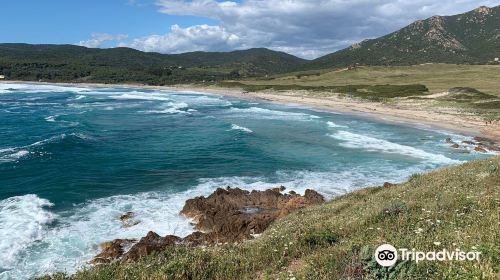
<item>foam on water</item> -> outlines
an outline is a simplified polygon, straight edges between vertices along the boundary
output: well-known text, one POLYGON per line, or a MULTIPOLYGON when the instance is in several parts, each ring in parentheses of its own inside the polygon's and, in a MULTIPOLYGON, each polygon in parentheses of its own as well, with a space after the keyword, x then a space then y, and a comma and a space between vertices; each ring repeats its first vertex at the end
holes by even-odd
POLYGON ((438 164, 454 164, 462 162, 460 161, 451 159, 443 155, 430 153, 423 150, 408 146, 395 143, 381 139, 371 137, 346 131, 339 131, 328 136, 342 141, 340 145, 347 148, 362 149, 369 151, 374 151, 393 154, 399 154, 429 161, 430 162, 438 164))
POLYGON ((48 224, 54 220, 55 216, 45 208, 53 206, 48 200, 42 199, 34 195, 25 195, 13 197, 0 201, 0 277, 3 271, 10 270, 18 264, 18 258, 20 253, 31 245, 36 241, 42 240, 47 232, 48 224))
POLYGON ((187 103, 183 102, 170 102, 166 104, 159 110, 151 110, 145 111, 145 113, 162 114, 190 114, 189 110, 185 110, 190 106, 187 103))
POLYGON ((5 149, 2 150, 0 150, 0 163, 10 162, 17 161, 22 158, 30 154, 28 150, 5 149))
POLYGON ((339 125, 331 121, 328 121, 327 123, 328 127, 333 128, 347 128, 347 126, 341 125, 339 125))
POLYGON ((315 115, 303 113, 292 112, 282 111, 256 107, 252 107, 248 108, 231 108, 227 111, 234 114, 235 117, 251 118, 264 119, 287 120, 306 120, 319 119, 320 117, 315 115))
POLYGON ((237 130, 242 131, 248 133, 253 133, 253 131, 251 129, 241 126, 234 124, 232 124, 231 127, 232 130, 237 130))
POLYGON ((139 92, 130 92, 132 93, 128 93, 117 95, 111 95, 111 98, 118 100, 132 100, 151 101, 167 101, 171 100, 170 98, 163 95, 163 94, 139 92))
POLYGON ((74 92, 78 93, 87 91, 90 89, 83 87, 60 86, 54 85, 30 84, 5 83, 0 83, 0 93, 13 93, 21 91, 25 93, 46 92, 74 92))

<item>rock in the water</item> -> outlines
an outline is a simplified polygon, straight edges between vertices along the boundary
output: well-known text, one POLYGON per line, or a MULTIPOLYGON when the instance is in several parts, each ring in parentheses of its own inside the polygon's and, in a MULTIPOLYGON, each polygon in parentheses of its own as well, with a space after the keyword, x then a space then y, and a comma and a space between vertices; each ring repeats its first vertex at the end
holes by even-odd
POLYGON ((459 145, 455 143, 456 144, 451 145, 451 148, 457 149, 461 147, 459 145))
POLYGON ((477 136, 473 138, 476 142, 479 142, 479 144, 483 144, 494 145, 495 143, 494 141, 488 138, 477 136))
POLYGON ((130 211, 122 215, 119 218, 122 223, 122 226, 125 228, 134 226, 140 223, 140 222, 141 221, 133 219, 135 218, 135 213, 130 211))
MULTIPOLYGON (((93 263, 108 263, 116 261, 123 263, 133 262, 156 251, 161 251, 168 247, 177 245, 196 246, 215 245, 236 242, 252 238, 256 234, 261 234, 275 219, 288 214, 293 210, 324 202, 324 198, 314 190, 306 190, 304 196, 291 192, 284 194, 285 187, 281 187, 262 191, 247 191, 236 188, 218 189, 208 197, 198 197, 187 200, 181 213, 194 221, 195 228, 199 230, 183 238, 170 235, 162 237, 153 232, 149 233, 127 251, 124 247, 133 243, 120 239, 114 240, 105 246, 100 254, 95 257, 93 263)), ((133 221, 134 214, 129 212, 120 217, 121 222, 133 221)))
POLYGON ((487 150, 480 146, 478 146, 474 148, 474 151, 482 153, 486 153, 487 151, 487 150))
POLYGON ((498 146, 492 145, 490 145, 486 147, 487 150, 492 151, 498 152, 500 151, 500 147, 498 146))

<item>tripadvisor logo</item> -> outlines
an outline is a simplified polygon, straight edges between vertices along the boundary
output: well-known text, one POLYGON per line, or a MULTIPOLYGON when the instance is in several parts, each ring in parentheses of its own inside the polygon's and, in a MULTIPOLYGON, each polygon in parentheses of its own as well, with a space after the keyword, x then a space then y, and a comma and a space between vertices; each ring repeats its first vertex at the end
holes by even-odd
POLYGON ((383 244, 376 249, 374 255, 378 264, 385 267, 389 267, 394 265, 398 259, 405 261, 414 261, 417 263, 424 260, 431 261, 479 261, 481 252, 477 251, 471 251, 467 252, 457 249, 453 251, 449 251, 445 249, 438 251, 427 251, 429 252, 418 251, 414 249, 410 250, 405 248, 401 248, 398 250, 393 246, 389 244, 383 244))

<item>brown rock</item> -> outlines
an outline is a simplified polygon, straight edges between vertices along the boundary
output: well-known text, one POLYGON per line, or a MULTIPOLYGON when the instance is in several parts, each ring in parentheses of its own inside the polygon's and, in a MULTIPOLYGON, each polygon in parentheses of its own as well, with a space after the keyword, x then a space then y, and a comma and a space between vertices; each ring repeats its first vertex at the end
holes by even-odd
POLYGON ((130 211, 128 212, 124 213, 126 214, 121 215, 119 219, 122 221, 125 221, 130 219, 134 217, 136 215, 132 212, 130 211))
POLYGON ((484 145, 494 145, 495 143, 496 142, 488 138, 476 136, 476 137, 472 138, 477 142, 479 143, 477 144, 484 145))
POLYGON ((212 237, 221 242, 232 242, 250 238, 252 234, 257 234, 261 233, 277 218, 287 214, 292 210, 323 202, 324 200, 322 196, 313 190, 306 190, 305 195, 301 196, 294 193, 284 194, 280 193, 286 188, 282 187, 263 191, 253 191, 249 192, 238 188, 217 189, 213 194, 207 197, 198 197, 187 201, 181 213, 187 217, 192 218, 195 222, 196 229, 206 232, 214 233, 212 237))
POLYGON ((125 251, 126 247, 130 245, 137 240, 131 239, 116 239, 109 242, 105 242, 100 244, 101 252, 90 262, 93 264, 99 264, 110 263, 115 261, 122 257, 125 251))
POLYGON ((500 147, 499 146, 491 145, 489 146, 487 146, 486 149, 492 151, 498 151, 496 152, 500 151, 500 147))
POLYGON ((162 251, 168 246, 172 246, 180 242, 181 238, 172 235, 168 235, 164 237, 160 236, 154 232, 151 231, 137 243, 132 246, 121 258, 120 262, 123 263, 132 262, 137 260, 142 257, 146 256, 154 252, 162 251))
POLYGON ((134 219, 135 215, 135 213, 129 211, 119 217, 120 221, 122 222, 122 226, 125 228, 134 226, 140 223, 140 221, 134 219))
POLYGON ((388 182, 384 182, 383 187, 386 188, 391 187, 396 185, 397 184, 393 184, 388 182))
MULTIPOLYGON (((185 216, 193 219, 195 228, 199 230, 183 238, 170 235, 162 237, 153 232, 149 233, 127 251, 124 247, 125 241, 118 239, 113 241, 103 248, 102 252, 94 258, 93 263, 107 263, 119 260, 122 264, 135 261, 154 252, 163 250, 167 247, 179 244, 190 246, 214 245, 240 241, 252 238, 254 234, 260 234, 277 218, 286 215, 294 210, 323 202, 324 198, 317 192, 309 189, 305 191, 304 197, 292 192, 284 194, 285 187, 281 187, 262 191, 247 191, 235 188, 218 189, 208 197, 198 197, 187 200, 181 212, 185 216)), ((133 221, 133 213, 129 212, 119 218, 123 221, 133 221)))
POLYGON ((486 150, 482 147, 480 146, 478 146, 474 148, 474 151, 482 153, 486 153, 488 151, 486 150))
POLYGON ((310 189, 306 189, 305 192, 304 196, 307 200, 309 204, 315 204, 324 202, 324 199, 322 195, 315 191, 310 189))
POLYGON ((451 145, 451 148, 457 149, 461 147, 459 145, 455 143, 456 144, 451 145))

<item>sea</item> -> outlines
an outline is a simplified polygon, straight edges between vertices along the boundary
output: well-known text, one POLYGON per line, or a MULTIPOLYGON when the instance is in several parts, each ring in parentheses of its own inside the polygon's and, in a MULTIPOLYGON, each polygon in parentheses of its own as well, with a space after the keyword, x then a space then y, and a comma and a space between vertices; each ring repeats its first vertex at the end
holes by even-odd
POLYGON ((301 194, 308 188, 315 189, 330 199, 364 187, 381 185, 385 182, 402 182, 413 174, 489 156, 474 152, 472 148, 452 149, 445 139, 461 142, 471 137, 425 127, 381 122, 367 117, 320 111, 296 105, 284 105, 226 97, 209 93, 131 88, 63 86, 46 84, 0 83, 0 279, 25 279, 56 272, 72 273, 86 266, 99 251, 99 243, 119 238, 140 238, 150 230, 162 235, 172 234, 184 237, 193 231, 191 222, 178 214, 187 199, 212 193, 216 188, 229 186, 247 189, 264 189, 282 185, 301 194), (134 212, 139 224, 124 228, 118 217, 129 211, 134 212))

